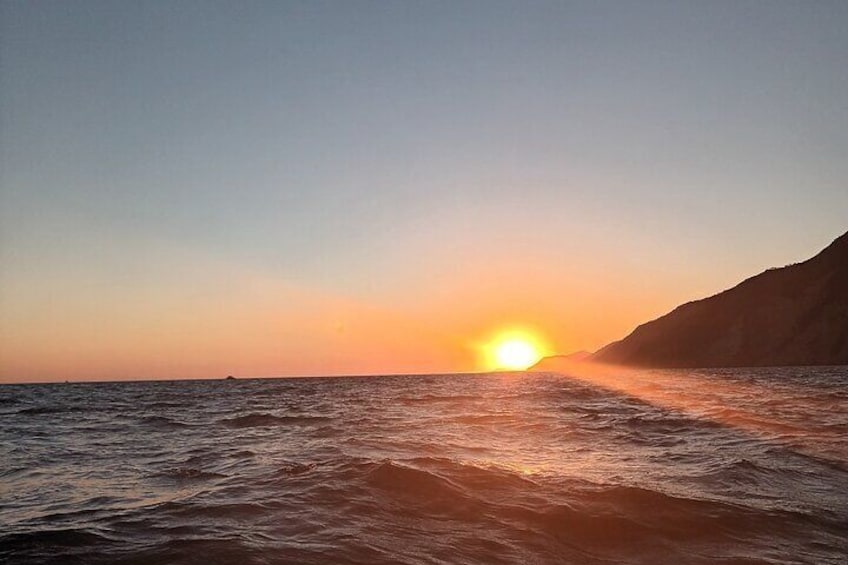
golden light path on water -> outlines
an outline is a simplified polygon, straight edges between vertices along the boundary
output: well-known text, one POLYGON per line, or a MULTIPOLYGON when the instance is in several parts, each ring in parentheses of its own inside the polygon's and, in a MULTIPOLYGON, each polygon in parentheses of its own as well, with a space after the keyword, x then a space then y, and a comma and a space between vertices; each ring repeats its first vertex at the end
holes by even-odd
POLYGON ((829 424, 828 417, 833 410, 832 400, 826 397, 818 401, 809 395, 809 389, 796 379, 804 377, 804 368, 752 368, 747 371, 761 379, 744 381, 732 377, 740 370, 706 369, 640 369, 585 362, 565 362, 557 373, 667 409, 673 410, 700 420, 708 420, 726 427, 738 429, 760 437, 776 439, 810 455, 836 461, 848 461, 848 446, 840 439, 843 432, 829 424), (794 407, 800 400, 805 404, 819 404, 812 410, 806 411, 802 420, 794 407), (780 371, 779 377, 770 375, 780 371))

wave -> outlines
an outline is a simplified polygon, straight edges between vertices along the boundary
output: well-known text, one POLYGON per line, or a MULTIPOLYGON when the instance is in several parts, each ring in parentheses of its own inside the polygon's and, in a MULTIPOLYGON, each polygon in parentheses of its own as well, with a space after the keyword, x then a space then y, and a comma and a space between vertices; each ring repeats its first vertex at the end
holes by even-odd
POLYGON ((38 406, 25 408, 18 411, 17 414, 22 415, 35 415, 56 414, 76 412, 82 411, 84 408, 77 406, 49 406, 38 406))
POLYGON ((200 469, 192 467, 175 467, 153 475, 154 477, 181 480, 208 480, 221 478, 225 478, 228 476, 226 475, 214 472, 204 471, 200 469))
POLYGON ((171 401, 166 400, 162 401, 153 402, 145 407, 151 410, 166 409, 176 408, 180 409, 185 408, 192 405, 191 403, 184 401, 171 401))
POLYGON ((798 562, 843 564, 848 545, 848 475, 842 466, 805 455, 803 451, 844 453, 845 402, 823 411, 818 401, 763 403, 771 395, 782 398, 778 385, 761 385, 763 398, 731 399, 686 411, 560 378, 517 377, 502 377, 240 381, 238 397, 215 382, 108 384, 15 392, 19 402, 0 413, 0 458, 5 464, 3 503, 0 508, 0 563, 174 563, 180 565, 205 561, 241 563, 677 563, 798 562), (734 413, 721 410, 740 406, 749 412, 808 427, 804 436, 773 437, 750 425, 732 426, 734 413), (82 410, 80 414, 60 416, 38 415, 82 410))
POLYGON ((112 544, 112 540, 105 536, 94 533, 86 529, 58 529, 11 533, 4 535, 0 535, 0 562, 14 563, 26 560, 33 563, 85 563, 85 559, 81 559, 77 556, 87 550, 94 550, 99 553, 112 544))
MULTIPOLYGON (((256 547, 246 539, 240 536, 229 534, 221 533, 217 535, 196 535, 186 539, 173 539, 156 544, 130 556, 122 555, 118 552, 103 561, 107 563, 130 564, 135 565, 153 563, 200 563, 209 562, 214 563, 265 564, 274 561, 267 558, 268 551, 256 547)), ((287 557, 282 563, 291 562, 287 557)))
POLYGON ((299 475, 310 471, 316 468, 317 464, 315 463, 307 463, 289 462, 278 467, 276 474, 279 476, 286 476, 299 475))
POLYGON ((383 461, 369 466, 366 475, 368 481, 378 488, 405 493, 430 499, 434 496, 439 497, 448 497, 455 499, 463 497, 462 488, 448 480, 432 472, 404 465, 391 461, 383 461))
POLYGON ((188 423, 183 422, 164 416, 155 415, 142 418, 141 420, 141 424, 147 426, 159 429, 166 429, 175 430, 193 427, 193 425, 188 423))
POLYGON ((0 561, 12 563, 23 562, 45 564, 119 564, 134 565, 150 563, 197 563, 202 561, 201 556, 206 556, 216 563, 268 563, 267 552, 259 549, 240 536, 226 535, 204 536, 196 533, 187 539, 170 539, 158 543, 119 545, 105 536, 78 529, 67 529, 58 531, 8 535, 0 538, 0 561))
MULTIPOLYGON (((418 458, 409 460, 359 461, 344 465, 334 477, 341 485, 361 482, 370 487, 356 502, 364 513, 389 516, 403 524, 447 520, 503 533, 526 544, 535 543, 552 550, 561 558, 571 552, 575 561, 610 560, 617 562, 651 562, 663 562, 680 547, 698 543, 729 559, 744 559, 744 540, 768 535, 775 530, 789 531, 808 520, 804 514, 770 513, 723 501, 683 497, 645 488, 574 481, 564 484, 550 483, 543 479, 533 480, 506 469, 480 467, 437 458, 418 458)), ((332 492, 324 488, 321 497, 332 497, 332 492)))
POLYGON ((278 426, 306 424, 330 421, 332 418, 321 416, 280 416, 264 413, 254 413, 231 418, 225 418, 218 421, 228 427, 238 429, 245 428, 278 426))
POLYGON ((228 457, 232 459, 249 459, 255 457, 256 453, 254 451, 243 449, 244 450, 239 450, 228 454, 228 457))
POLYGON ((514 414, 480 414, 462 415, 451 418, 449 421, 465 425, 472 425, 489 426, 501 424, 521 423, 514 414))
POLYGON ((398 398, 399 402, 404 404, 437 403, 457 403, 473 401, 479 401, 481 397, 470 395, 421 395, 423 396, 411 397, 402 397, 398 398))

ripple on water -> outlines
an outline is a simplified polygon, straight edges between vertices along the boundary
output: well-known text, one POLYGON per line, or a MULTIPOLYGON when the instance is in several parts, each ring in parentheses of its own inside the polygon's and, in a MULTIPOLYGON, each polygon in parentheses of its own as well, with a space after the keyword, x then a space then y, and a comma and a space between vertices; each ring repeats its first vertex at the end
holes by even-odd
POLYGON ((0 562, 29 563, 491 563, 843 563, 848 550, 848 449, 843 432, 848 422, 848 369, 649 372, 622 382, 599 382, 556 375, 456 375, 409 377, 174 382, 0 387, 0 453, 3 503, 0 507, 0 562))

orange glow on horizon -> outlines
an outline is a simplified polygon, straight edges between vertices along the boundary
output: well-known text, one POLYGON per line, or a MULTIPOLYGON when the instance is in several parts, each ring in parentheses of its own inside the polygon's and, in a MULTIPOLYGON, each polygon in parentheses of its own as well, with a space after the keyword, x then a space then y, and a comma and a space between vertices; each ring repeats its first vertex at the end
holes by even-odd
POLYGON ((87 273, 62 278, 68 292, 48 309, 39 297, 49 293, 53 278, 27 280, 25 285, 8 291, 22 299, 5 303, 0 335, 0 382, 31 381, 214 378, 231 374, 238 376, 290 376, 364 374, 443 373, 525 369, 542 356, 597 348, 626 334, 638 321, 658 316, 679 300, 671 295, 651 296, 637 301, 606 284, 609 278, 598 272, 566 270, 552 260, 529 258, 519 272, 498 263, 463 259, 460 267, 444 274, 434 267, 431 280, 403 279, 403 292, 345 292, 303 283, 174 247, 160 250, 164 268, 155 281, 140 278, 129 286, 92 284, 87 273), (519 343, 502 348, 499 361, 495 347, 513 339, 519 343), (128 288, 140 299, 126 301, 128 288))

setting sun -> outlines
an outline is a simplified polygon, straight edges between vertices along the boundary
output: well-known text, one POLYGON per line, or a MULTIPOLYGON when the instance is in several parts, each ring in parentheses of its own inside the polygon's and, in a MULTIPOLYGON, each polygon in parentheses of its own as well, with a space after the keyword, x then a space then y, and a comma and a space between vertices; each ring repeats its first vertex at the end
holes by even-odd
POLYGON ((495 358, 499 367, 508 369, 523 370, 537 362, 541 356, 533 345, 529 342, 518 340, 510 340, 499 345, 495 351, 495 358))
POLYGON ((509 331, 500 333, 496 338, 486 344, 483 349, 486 357, 485 363, 488 370, 525 370, 537 362, 547 353, 547 348, 537 336, 525 331, 509 331))

